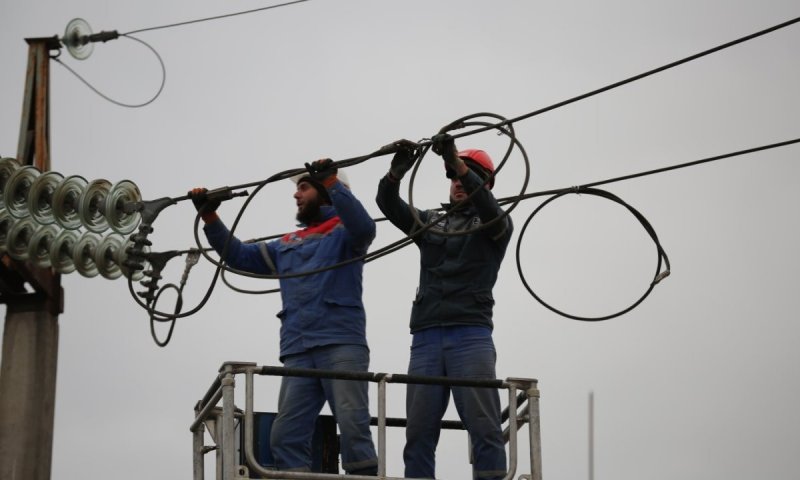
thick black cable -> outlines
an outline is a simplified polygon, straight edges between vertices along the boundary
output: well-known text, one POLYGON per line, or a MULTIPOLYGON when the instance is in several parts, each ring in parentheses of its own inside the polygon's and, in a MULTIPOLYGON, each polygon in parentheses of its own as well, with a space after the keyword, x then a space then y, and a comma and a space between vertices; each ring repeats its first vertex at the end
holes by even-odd
MULTIPOLYGON (((522 195, 521 200, 542 196, 557 194, 566 190, 570 190, 594 187, 666 172, 670 171, 699 165, 711 162, 743 155, 800 143, 800 138, 788 140, 751 148, 736 151, 679 164, 646 171, 583 184, 578 186, 533 192, 529 194, 522 195)), ((498 202, 502 205, 518 200, 520 197, 515 196, 498 199, 498 202)))
POLYGON ((639 74, 597 89, 513 118, 504 121, 491 127, 486 127, 454 135, 452 137, 457 138, 479 133, 508 124, 515 123, 570 104, 645 78, 700 58, 773 32, 800 22, 800 16, 793 19, 740 38, 703 51, 639 74))
MULTIPOLYGON (((378 250, 331 265, 312 270, 290 274, 274 275, 256 274, 224 266, 224 262, 214 260, 202 246, 198 233, 199 215, 195 219, 194 235, 196 244, 205 258, 211 263, 219 268, 224 268, 236 274, 253 278, 266 279, 276 279, 293 278, 311 275, 334 269, 354 262, 365 261, 372 256, 381 255, 390 250, 395 249, 408 239, 402 239, 378 250)), ((296 169, 282 172, 260 182, 244 185, 256 187, 246 199, 229 230, 229 235, 223 247, 223 254, 219 257, 224 258, 229 243, 242 216, 252 200, 263 187, 272 182, 290 177, 306 171, 305 169, 296 169)), ((351 166, 362 163, 368 159, 394 152, 392 143, 372 153, 358 157, 335 162, 337 168, 351 166)), ((414 234, 416 235, 432 226, 428 226, 414 234)), ((230 188, 241 188, 241 186, 230 188)))
MULTIPOLYGON (((509 125, 576 102, 652 75, 744 42, 795 24, 800 22, 800 16, 793 19, 701 52, 668 64, 628 78, 595 90, 585 93, 526 114, 472 130, 453 135, 454 139, 476 134, 509 125)), ((368 159, 396 152, 388 145, 369 154, 341 160, 335 163, 337 167, 345 167, 358 164, 368 159)), ((230 189, 243 189, 260 185, 264 181, 256 181, 235 186, 230 189)), ((288 178, 303 172, 303 168, 284 172, 282 177, 276 179, 288 178)), ((419 142, 419 147, 427 147, 431 145, 430 141, 419 142)), ((175 202, 188 199, 188 195, 180 197, 175 197, 175 202)), ((545 194, 542 192, 530 195, 539 196, 545 194)), ((553 193, 559 191, 554 189, 553 193)))
MULTIPOLYGON (((236 292, 244 294, 256 295, 276 293, 280 292, 280 288, 275 288, 263 290, 249 290, 233 285, 227 278, 225 273, 231 270, 226 268, 221 272, 221 279, 227 287, 236 292)), ((281 233, 281 234, 266 236, 244 241, 242 243, 248 244, 272 240, 283 237, 287 233, 281 233)), ((364 263, 368 263, 387 254, 392 253, 412 243, 411 240, 389 251, 385 252, 380 255, 373 255, 369 258, 364 259, 364 263)), ((372 220, 377 223, 378 222, 386 221, 386 218, 376 218, 372 220)), ((204 248, 203 251, 208 252, 213 251, 213 248, 204 248)))
MULTIPOLYGON (((128 282, 129 292, 136 303, 159 321, 168 321, 172 319, 185 318, 198 312, 209 300, 222 271, 226 270, 239 275, 255 278, 273 279, 290 278, 311 275, 338 268, 347 264, 379 257, 393 252, 410 244, 409 238, 404 238, 390 244, 376 251, 335 264, 310 271, 279 275, 262 275, 230 268, 224 262, 213 259, 208 253, 208 249, 203 248, 199 235, 199 223, 200 217, 198 213, 195 218, 193 230, 196 244, 200 254, 216 267, 211 282, 199 304, 190 310, 179 314, 172 314, 156 310, 154 306, 147 305, 139 299, 133 289, 133 283, 130 277, 128 282)), ((257 187, 246 199, 229 231, 229 235, 223 247, 220 257, 224 258, 236 228, 250 202, 264 186, 272 182, 290 177, 289 172, 296 174, 294 170, 279 173, 263 181, 256 183, 257 187)), ((371 154, 351 160, 352 164, 357 164, 375 155, 371 154)), ((415 236, 423 233, 434 225, 431 224, 413 234, 415 236)), ((273 291, 263 293, 274 293, 273 291)))
MULTIPOLYGON (((492 174, 483 180, 479 188, 467 195, 465 199, 453 205, 437 218, 440 220, 448 217, 470 201, 480 190, 491 181, 504 166, 515 147, 519 149, 525 166, 525 174, 519 196, 523 195, 527 188, 530 177, 530 161, 526 151, 517 138, 512 125, 497 127, 498 134, 506 135, 509 139, 509 145, 502 159, 492 174)), ((504 221, 517 206, 519 202, 511 202, 511 206, 502 213, 490 221, 468 230, 448 232, 444 231, 437 231, 437 235, 446 236, 457 236, 475 233, 488 228, 499 222, 504 221)), ((418 212, 413 203, 413 187, 421 160, 428 151, 428 147, 421 147, 420 157, 412 170, 408 190, 408 202, 412 216, 418 228, 425 228, 425 224, 421 220, 418 212)), ((444 133, 456 128, 463 128, 473 125, 493 125, 486 122, 469 120, 480 117, 487 116, 492 118, 503 119, 501 115, 485 112, 481 112, 463 117, 442 128, 439 132, 444 133)))
MULTIPOLYGON (((529 113, 493 124, 451 136, 455 139, 506 126, 581 100, 635 81, 727 48, 764 35, 800 22, 800 17, 796 18, 712 48, 671 63, 628 78, 598 89, 571 98, 529 113)), ((368 154, 341 160, 334 163, 338 167, 345 167, 358 164, 368 159, 396 152, 389 144, 378 150, 368 154)), ((280 179, 276 176, 270 177, 276 180, 293 176, 303 172, 303 168, 282 172, 280 179)), ((260 185, 263 181, 256 181, 235 186, 230 189, 243 189, 260 185)), ((419 142, 419 147, 430 147, 431 141, 419 142)), ((175 202, 188 199, 188 195, 174 198, 175 202)), ((531 194, 539 196, 545 193, 531 194)), ((456 125, 457 121, 450 124, 456 125)))
MULTIPOLYGON (((566 187, 498 199, 499 204, 504 205, 535 197, 551 195, 559 195, 565 192, 570 192, 654 174, 701 164, 732 157, 798 143, 800 139, 795 139, 710 157, 681 164, 594 182, 576 187, 566 187)), ((428 224, 412 234, 394 243, 361 257, 355 257, 347 261, 312 271, 304 272, 299 272, 285 276, 277 275, 261 275, 224 267, 229 271, 244 276, 255 278, 273 279, 290 278, 314 274, 329 270, 350 263, 362 260, 367 261, 394 251, 410 244, 412 240, 433 226, 428 224)), ((218 266, 223 262, 217 262, 207 255, 208 249, 203 249, 207 260, 218 266)), ((199 248, 201 246, 199 236, 195 229, 195 238, 199 248)), ((458 233, 462 234, 473 233, 473 230, 458 233)))
MULTIPOLYGON (((176 318, 171 318, 166 320, 160 319, 153 315, 150 315, 150 326, 151 336, 156 344, 160 347, 165 347, 171 339, 176 323, 176 318), (162 341, 160 341, 155 331, 155 321, 164 322, 169 322, 170 324, 166 338, 162 341)), ((175 284, 170 283, 161 287, 153 300, 153 309, 155 309, 161 294, 168 289, 174 289, 177 293, 177 297, 175 309, 173 314, 175 315, 179 314, 182 307, 183 300, 182 297, 182 287, 178 288, 175 284)))
POLYGON ((157 51, 150 45, 142 40, 127 34, 121 34, 120 36, 133 40, 140 43, 152 51, 156 57, 160 65, 162 72, 162 79, 158 90, 153 97, 143 103, 135 104, 124 103, 113 99, 101 92, 73 69, 63 62, 56 56, 50 57, 70 72, 83 83, 92 91, 104 99, 116 105, 128 108, 139 108, 148 105, 157 99, 164 89, 166 78, 166 69, 163 60, 157 51))
MULTIPOLYGON (((458 138, 479 133, 511 124, 584 99, 657 73, 738 44, 794 24, 800 21, 800 17, 774 26, 685 58, 601 88, 526 114, 492 125, 454 135, 453 138, 458 138)), ((393 152, 385 148, 364 156, 347 159, 337 162, 337 166, 345 167, 361 163, 367 159, 393 152)), ((218 267, 208 291, 200 305, 190 312, 195 313, 209 298, 222 264, 214 261, 203 250, 203 255, 210 261, 218 267)), ((518 202, 524 199, 547 194, 548 192, 540 192, 532 194, 519 196, 510 201, 518 202)), ((392 248, 396 249, 398 245, 409 240, 405 239, 383 248, 383 252, 390 252, 392 248)), ((269 182, 264 181, 245 184, 233 188, 248 188, 249 186, 264 185, 269 182)), ((130 280, 129 289, 136 302, 151 312, 150 307, 143 305, 134 294, 130 280)), ((197 234, 198 216, 195 220, 195 226, 194 231, 197 244, 201 245, 197 234)), ((748 151, 756 151, 772 147, 758 147, 748 151)), ((248 199, 240 212, 241 216, 250 199, 248 199)), ((790 141, 775 145, 780 146, 796 142, 790 141)), ((297 170, 290 175, 285 175, 284 179, 303 170, 297 170)), ((422 147, 429 146, 431 142, 419 144, 422 147)), ((735 154, 727 154, 717 158, 726 158, 735 154)), ((187 316, 192 313, 187 312, 180 317, 187 316)), ((549 191, 558 194, 559 190, 549 191)), ((179 200, 188 199, 187 195, 179 200)), ((598 184, 607 183, 608 181, 596 183, 598 184)), ((237 224, 240 217, 237 215, 237 224)), ((636 175, 628 178, 634 178, 636 175)))
POLYGON ((594 188, 582 188, 566 189, 552 196, 537 207, 526 220, 518 236, 516 250, 516 263, 519 276, 523 284, 530 294, 541 304, 552 311, 562 316, 575 320, 591 322, 606 320, 620 316, 628 312, 637 306, 648 297, 657 283, 670 274, 670 265, 669 260, 661 244, 655 231, 647 219, 637 210, 612 193, 594 188), (658 257, 655 273, 651 282, 641 297, 629 306, 615 313, 596 317, 587 317, 570 314, 552 306, 539 297, 524 276, 521 260, 521 246, 526 230, 536 214, 553 201, 569 194, 583 194, 596 196, 610 200, 624 207, 635 216, 655 244, 658 257), (662 260, 667 270, 661 271, 662 260))
POLYGON ((280 4, 237 12, 215 16, 169 24, 160 26, 144 28, 128 32, 123 35, 170 28, 220 19, 253 13, 291 5, 308 1, 310 0, 296 0, 280 4))
MULTIPOLYGON (((541 196, 564 194, 607 184, 701 164, 747 154, 800 143, 800 138, 792 140, 785 141, 738 151, 639 173, 588 183, 582 186, 561 188, 531 193, 520 196, 497 199, 500 205, 541 196)), ((221 269, 225 268, 232 272, 240 275, 261 278, 278 279, 279 276, 262 276, 229 268, 222 262, 216 261, 207 254, 209 250, 202 247, 198 233, 199 215, 195 219, 194 229, 195 240, 204 257, 217 267, 211 283, 199 305, 191 310, 177 315, 160 312, 145 304, 138 298, 133 289, 132 280, 128 281, 130 293, 134 300, 138 304, 150 314, 159 317, 164 321, 174 318, 184 318, 194 314, 207 303, 214 288, 221 269)), ((425 228, 415 232, 412 236, 406 237, 359 258, 354 258, 349 261, 356 261, 363 260, 367 262, 389 254, 412 243, 415 237, 434 225, 429 223, 425 228)), ((340 267, 341 263, 319 270, 321 271, 340 267)), ((285 171, 270 178, 283 178, 285 171)), ((237 216, 237 223, 244 211, 244 205, 237 216)), ((296 276, 313 274, 318 272, 302 272, 296 276)), ((267 183, 274 180, 267 179, 267 183)), ((263 293, 275 293, 271 291, 263 293)))

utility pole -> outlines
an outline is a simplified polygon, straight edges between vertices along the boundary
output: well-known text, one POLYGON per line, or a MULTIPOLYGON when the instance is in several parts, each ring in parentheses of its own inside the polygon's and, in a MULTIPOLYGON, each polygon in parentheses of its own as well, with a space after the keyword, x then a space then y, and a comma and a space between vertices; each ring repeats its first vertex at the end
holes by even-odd
MULTIPOLYGON (((63 312, 63 293, 60 283, 60 275, 50 268, 38 268, 27 262, 19 262, 3 254, 0 264, 0 303, 6 303, 6 312, 0 369, 0 480, 16 479, 49 480, 51 472, 54 414, 59 329, 58 315, 63 312)), ((29 50, 17 159, 22 165, 34 165, 42 172, 50 170, 49 99, 49 65, 51 52, 61 49, 58 37, 26 39, 29 50)))
POLYGON ((589 395, 588 410, 589 421, 588 422, 588 476, 589 480, 594 480, 594 392, 590 391, 589 395))

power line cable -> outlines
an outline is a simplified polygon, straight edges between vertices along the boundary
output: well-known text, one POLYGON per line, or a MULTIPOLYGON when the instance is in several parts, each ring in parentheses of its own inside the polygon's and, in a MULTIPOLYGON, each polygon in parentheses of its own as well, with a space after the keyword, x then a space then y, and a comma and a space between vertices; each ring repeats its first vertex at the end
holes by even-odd
MULTIPOLYGON (((311 275, 357 261, 368 261, 393 252, 412 243, 413 237, 430 228, 432 224, 410 236, 404 238, 363 256, 354 258, 342 263, 316 270, 288 275, 260 275, 233 269, 227 266, 224 261, 216 261, 207 254, 208 249, 202 248, 200 252, 216 269, 209 287, 199 304, 191 310, 177 314, 158 311, 152 306, 146 304, 138 298, 133 289, 133 280, 128 279, 129 290, 136 303, 161 322, 190 316, 199 311, 209 299, 222 269, 241 275, 258 278, 277 279, 311 275)), ((561 196, 565 194, 586 192, 596 186, 627 180, 734 157, 800 143, 800 138, 718 155, 680 164, 614 178, 588 183, 582 186, 575 186, 543 191, 512 197, 498 199, 498 203, 502 205, 536 197, 550 195, 561 196)), ((260 188, 286 174, 282 172, 262 182, 257 190, 247 197, 230 230, 232 235, 248 204, 260 188)), ((659 255, 658 271, 660 270, 663 249, 658 242, 653 229, 635 209, 622 202, 639 220, 657 244, 659 255)), ((200 247, 199 226, 199 215, 195 217, 194 230, 195 241, 200 247)), ((628 311, 640 303, 650 293, 651 287, 635 305, 613 316, 617 316, 628 311)), ((657 271, 652 285, 661 280, 657 271)), ((611 199, 612 194, 604 192, 600 196, 611 199)), ((553 311, 569 318, 569 315, 551 308, 553 311)), ((260 292, 258 293, 274 293, 280 289, 260 292)), ((227 252, 227 241, 221 257, 227 252)), ((546 306, 537 296, 533 296, 546 306)))
MULTIPOLYGON (((541 196, 558 194, 570 190, 575 191, 642 177, 694 166, 725 159, 800 143, 800 138, 788 140, 714 156, 679 164, 622 176, 571 187, 540 191, 522 195, 522 200, 541 196)), ((518 200, 519 196, 513 196, 498 199, 501 205, 513 202, 518 200)))
POLYGON ((591 322, 606 320, 620 316, 628 312, 637 306, 647 298, 657 284, 671 273, 669 259, 660 242, 654 229, 646 218, 640 212, 617 196, 604 190, 593 188, 577 188, 564 190, 550 197, 536 208, 525 221, 517 239, 516 254, 516 261, 519 278, 528 291, 541 305, 562 316, 575 320, 591 322), (606 199, 625 207, 640 223, 655 244, 658 257, 655 273, 652 280, 643 294, 634 302, 627 307, 611 314, 593 317, 580 316, 568 313, 553 306, 543 300, 534 290, 525 277, 522 266, 521 257, 521 248, 524 236, 533 218, 546 206, 555 200, 569 194, 586 194, 606 199), (666 269, 662 271, 662 261, 666 269))
POLYGON ((790 20, 703 51, 639 74, 594 90, 519 116, 504 121, 499 124, 453 135, 456 138, 478 133, 533 117, 541 114, 576 102, 642 79, 717 52, 776 31, 800 22, 800 16, 790 20))
MULTIPOLYGON (((788 21, 690 56, 663 66, 529 113, 493 124, 484 123, 480 128, 454 135, 453 138, 459 138, 495 129, 503 132, 514 123, 590 97, 663 71, 800 22, 800 17, 788 21)), ((796 139, 730 153, 664 168, 596 182, 580 187, 574 187, 516 196, 502 200, 516 204, 521 200, 547 194, 559 196, 569 193, 576 193, 582 189, 586 191, 592 186, 630 179, 744 154, 797 143, 800 139, 796 139)), ((190 311, 180 314, 170 314, 156 311, 154 306, 146 305, 140 301, 133 292, 132 283, 129 278, 129 289, 135 301, 153 316, 160 316, 165 321, 181 318, 197 312, 208 300, 221 270, 229 270, 242 275, 272 279, 293 277, 313 274, 356 261, 365 261, 372 253, 326 268, 297 274, 262 276, 234 270, 226 266, 223 261, 216 262, 201 248, 200 253, 217 267, 211 283, 199 305, 190 311)), ((222 252, 223 258, 235 228, 249 203, 257 192, 269 183, 297 174, 301 169, 279 173, 266 180, 237 186, 229 189, 256 187, 255 191, 245 202, 236 218, 222 252)), ((370 154, 339 161, 334 164, 342 168, 358 164, 368 159, 396 152, 388 145, 370 154)), ((390 253, 409 244, 411 236, 378 250, 375 257, 390 253)), ((667 271, 663 274, 657 273, 660 269, 663 251, 654 232, 651 236, 657 245, 659 253, 658 270, 650 288, 669 272, 668 260, 663 256, 667 264, 667 271)), ((442 131, 473 126, 462 119, 447 126, 442 131)), ((642 223, 649 232, 653 229, 636 211, 622 202, 642 223)), ((198 234, 199 214, 195 219, 194 234, 197 245, 201 246, 198 234)), ((619 315, 636 306, 650 293, 649 289, 642 298, 619 315)), ((612 194, 598 190, 598 195, 611 199, 612 194)), ((511 130, 512 143, 522 148, 511 130)), ((431 141, 418 143, 419 147, 430 147, 431 141)), ((571 316, 548 307, 566 317, 571 316)), ((534 295, 543 305, 548 306, 534 295)))
MULTIPOLYGON (((576 102, 646 77, 712 53, 800 22, 800 17, 793 19, 721 45, 657 68, 571 98, 511 119, 505 119, 493 124, 486 124, 482 127, 457 134, 451 134, 454 139, 476 134, 503 127, 576 102)), ((389 154, 396 152, 396 145, 388 144, 375 151, 367 154, 340 160, 334 163, 337 168, 343 168, 359 164, 372 158, 389 154)), ((245 183, 226 188, 236 190, 257 187, 263 184, 278 180, 289 178, 295 175, 305 172, 305 169, 299 168, 284 171, 272 176, 268 179, 245 183)), ((450 130, 467 126, 464 122, 455 121, 441 129, 450 130)), ((428 147, 432 144, 428 138, 418 143, 419 147, 428 147)), ((188 195, 174 198, 175 202, 189 199, 188 195)), ((468 115, 459 120, 470 118, 475 115, 468 115)), ((770 146, 756 148, 771 148, 770 146)))
POLYGON ((192 20, 180 22, 164 25, 139 29, 128 32, 121 35, 126 35, 143 32, 170 28, 192 24, 215 20, 248 14, 277 8, 305 2, 310 0, 296 0, 280 4, 237 12, 192 20))
POLYGON ((156 50, 150 45, 144 41, 128 34, 122 34, 121 36, 135 41, 140 43, 152 51, 159 63, 162 73, 162 77, 160 85, 155 95, 148 100, 138 104, 130 104, 121 102, 113 99, 101 92, 88 81, 73 69, 59 59, 57 55, 50 57, 55 61, 74 75, 92 91, 104 99, 119 106, 130 108, 139 108, 148 105, 157 99, 164 89, 166 78, 166 68, 162 58, 156 50))
POLYGON ((158 98, 162 92, 165 84, 166 76, 166 70, 164 62, 158 52, 150 45, 142 40, 132 36, 132 34, 136 33, 169 28, 214 20, 263 11, 308 1, 309 0, 297 0, 291 2, 221 15, 153 27, 144 28, 120 34, 115 31, 109 32, 102 32, 96 35, 90 35, 86 37, 88 42, 107 41, 120 37, 125 37, 138 42, 142 44, 152 51, 158 60, 162 71, 162 78, 161 83, 155 95, 147 101, 136 104, 131 104, 122 102, 115 100, 101 92, 72 68, 59 59, 60 52, 50 57, 55 61, 70 72, 92 91, 102 98, 116 105, 129 108, 136 108, 143 107, 150 104, 158 98))

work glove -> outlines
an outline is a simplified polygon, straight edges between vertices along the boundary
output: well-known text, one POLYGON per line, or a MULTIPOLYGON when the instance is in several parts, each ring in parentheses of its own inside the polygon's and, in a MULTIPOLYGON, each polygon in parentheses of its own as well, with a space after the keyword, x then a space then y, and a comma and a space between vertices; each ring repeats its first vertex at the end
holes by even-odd
POLYGON ((218 199, 210 199, 206 188, 198 187, 200 188, 195 188, 188 192, 188 196, 191 198, 192 202, 204 221, 208 224, 218 218, 216 212, 222 201, 218 199))
POLYGON ((398 148, 392 160, 389 172, 394 180, 400 180, 413 166, 417 158, 417 153, 418 145, 415 143, 405 139, 401 139, 392 144, 398 148))
POLYGON ((330 188, 337 180, 337 175, 338 169, 334 164, 333 160, 329 158, 322 159, 309 163, 305 163, 305 166, 313 180, 318 182, 326 188, 330 188))
POLYGON ((459 158, 453 137, 446 133, 440 133, 431 137, 431 147, 435 154, 442 156, 445 163, 445 167, 448 173, 448 177, 451 178, 451 173, 454 177, 459 172, 463 171, 464 161, 459 158))
POLYGON ((200 188, 195 188, 188 192, 189 197, 190 197, 197 211, 202 214, 215 212, 222 202, 218 199, 209 199, 207 188, 200 188))

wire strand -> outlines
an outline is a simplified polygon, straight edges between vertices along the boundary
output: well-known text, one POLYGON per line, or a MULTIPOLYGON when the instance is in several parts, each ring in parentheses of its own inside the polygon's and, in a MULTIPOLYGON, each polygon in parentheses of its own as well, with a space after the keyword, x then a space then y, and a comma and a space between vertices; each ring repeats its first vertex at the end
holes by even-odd
POLYGON ((296 0, 290 2, 264 7, 237 12, 215 16, 192 20, 180 22, 159 26, 144 28, 135 30, 122 34, 123 35, 170 28, 192 24, 238 16, 277 8, 291 5, 308 1, 310 0, 296 0))
POLYGON ((83 77, 57 57, 50 57, 55 61, 69 71, 83 83, 92 91, 104 99, 116 105, 128 108, 138 108, 146 106, 155 101, 160 95, 164 89, 166 78, 166 68, 162 58, 154 48, 144 41, 128 34, 122 34, 121 36, 140 43, 152 51, 156 57, 160 65, 162 72, 162 77, 160 86, 154 96, 145 102, 137 104, 130 104, 121 102, 113 99, 101 92, 83 77))

